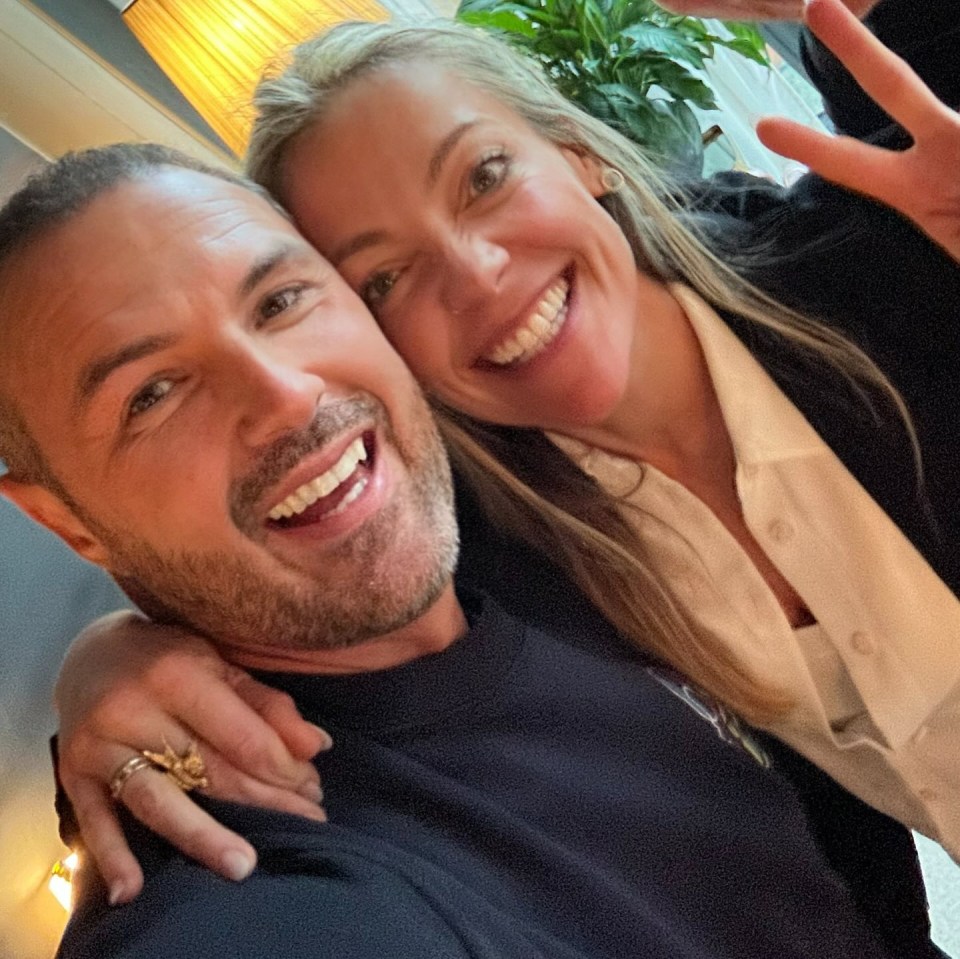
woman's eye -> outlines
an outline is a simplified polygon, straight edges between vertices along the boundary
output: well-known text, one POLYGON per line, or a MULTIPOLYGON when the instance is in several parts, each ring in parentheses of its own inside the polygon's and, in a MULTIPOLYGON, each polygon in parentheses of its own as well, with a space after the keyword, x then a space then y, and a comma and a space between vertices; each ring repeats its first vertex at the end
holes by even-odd
POLYGON ((285 288, 269 295, 261 302, 259 310, 260 314, 260 321, 264 323, 289 310, 299 302, 303 295, 304 288, 301 284, 291 287, 285 288))
POLYGON ((172 391, 173 383, 168 379, 162 379, 150 383, 135 394, 128 405, 127 418, 132 419, 143 414, 165 398, 172 391))
POLYGON ((501 152, 492 156, 488 156, 475 166, 471 173, 469 183, 471 193, 475 196, 482 195, 491 191, 500 185, 505 178, 510 166, 510 158, 501 152))
POLYGON ((385 271, 373 275, 363 286, 361 290, 361 297, 368 306, 373 309, 386 298, 395 285, 400 275, 398 271, 385 271))

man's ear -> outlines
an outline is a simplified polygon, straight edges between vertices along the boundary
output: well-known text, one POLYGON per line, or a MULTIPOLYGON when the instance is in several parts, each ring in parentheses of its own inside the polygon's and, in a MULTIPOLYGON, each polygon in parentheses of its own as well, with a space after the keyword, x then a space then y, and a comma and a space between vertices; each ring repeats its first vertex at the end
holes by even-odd
POLYGON ((567 163, 592 195, 597 199, 610 191, 603 183, 602 175, 604 168, 604 164, 591 154, 572 147, 559 147, 567 163))
POLYGON ((103 567, 107 566, 107 551, 99 540, 58 496, 46 488, 37 484, 17 481, 8 475, 0 476, 0 493, 7 497, 29 516, 59 536, 76 552, 89 561, 103 567))

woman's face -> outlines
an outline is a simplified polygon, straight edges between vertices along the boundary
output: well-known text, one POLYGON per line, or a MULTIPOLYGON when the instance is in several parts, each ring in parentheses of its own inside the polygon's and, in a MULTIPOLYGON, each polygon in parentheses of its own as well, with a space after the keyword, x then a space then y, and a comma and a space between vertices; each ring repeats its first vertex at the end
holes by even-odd
POLYGON ((428 392, 477 418, 506 424, 561 428, 605 422, 624 398, 640 317, 666 294, 662 285, 638 273, 623 233, 595 199, 603 192, 598 164, 545 140, 500 102, 454 74, 424 63, 387 68, 355 81, 337 96, 325 118, 296 140, 286 162, 283 197, 304 233, 335 265, 362 297, 428 392))

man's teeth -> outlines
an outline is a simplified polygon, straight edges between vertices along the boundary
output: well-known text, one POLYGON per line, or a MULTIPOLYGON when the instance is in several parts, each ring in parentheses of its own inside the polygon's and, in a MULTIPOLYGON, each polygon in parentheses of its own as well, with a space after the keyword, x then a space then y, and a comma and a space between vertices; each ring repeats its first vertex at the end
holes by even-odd
POLYGON ((565 279, 561 279, 548 290, 521 328, 513 332, 510 336, 493 348, 485 358, 490 362, 499 365, 507 365, 531 359, 543 350, 555 337, 563 325, 567 312, 567 298, 569 291, 569 284, 565 279))
MULTIPOLYGON (((337 462, 322 474, 300 487, 273 508, 268 514, 269 519, 274 521, 300 514, 320 499, 331 494, 342 483, 353 475, 359 463, 366 461, 367 453, 362 438, 358 437, 350 444, 337 462)), ((357 482, 338 505, 338 509, 347 505, 361 493, 366 483, 357 482)))

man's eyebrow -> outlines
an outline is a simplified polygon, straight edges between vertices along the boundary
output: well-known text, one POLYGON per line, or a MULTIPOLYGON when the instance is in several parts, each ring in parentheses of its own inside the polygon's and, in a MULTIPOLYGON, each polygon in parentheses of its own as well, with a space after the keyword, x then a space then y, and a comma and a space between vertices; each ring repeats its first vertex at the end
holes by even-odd
MULTIPOLYGON (((432 155, 428 164, 427 181, 428 188, 433 186, 439 177, 444 163, 463 136, 480 121, 472 120, 460 124, 444 137, 432 155)), ((328 260, 337 269, 343 261, 359 252, 384 240, 387 235, 381 231, 369 231, 354 236, 332 252, 328 260)))
POLYGON ((283 243, 256 260, 246 274, 239 287, 239 293, 241 298, 248 296, 271 272, 289 260, 303 254, 301 247, 293 243, 283 243))
POLYGON ((435 184, 442 170, 443 165, 462 137, 480 121, 472 120, 459 124, 440 142, 429 161, 427 179, 428 187, 435 184))
POLYGON ((76 394, 79 406, 85 405, 97 390, 115 370, 123 366, 170 346, 177 338, 172 334, 163 334, 144 338, 128 344, 105 356, 100 357, 85 366, 78 379, 76 394))

